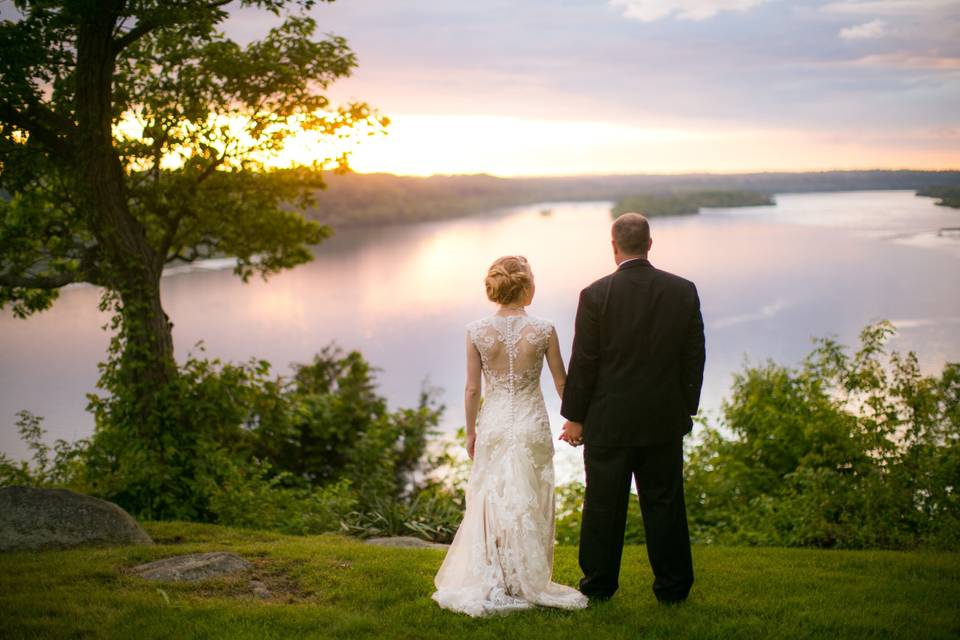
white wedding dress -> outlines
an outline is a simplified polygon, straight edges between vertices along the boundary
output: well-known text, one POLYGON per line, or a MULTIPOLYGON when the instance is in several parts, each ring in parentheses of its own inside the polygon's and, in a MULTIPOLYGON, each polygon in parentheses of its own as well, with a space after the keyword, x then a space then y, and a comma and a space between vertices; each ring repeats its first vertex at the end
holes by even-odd
POLYGON ((550 322, 527 315, 513 316, 493 316, 472 322, 466 327, 471 341, 480 352, 484 382, 483 401, 477 421, 475 455, 466 492, 466 512, 435 580, 436 590, 432 597, 444 608, 476 616, 528 608, 537 605, 574 609, 587 607, 587 598, 574 588, 552 582, 554 535, 554 502, 553 441, 539 381, 547 345, 554 328, 550 322))

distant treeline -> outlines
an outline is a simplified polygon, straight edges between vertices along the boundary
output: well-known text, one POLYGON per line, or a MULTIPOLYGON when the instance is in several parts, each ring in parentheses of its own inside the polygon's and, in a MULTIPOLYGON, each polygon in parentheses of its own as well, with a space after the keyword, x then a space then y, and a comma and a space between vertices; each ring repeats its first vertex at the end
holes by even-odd
POLYGON ((612 208, 611 212, 614 217, 627 212, 639 212, 649 216, 660 216, 694 214, 704 207, 737 207, 771 205, 776 203, 770 195, 753 191, 735 190, 722 191, 714 190, 710 191, 689 191, 660 194, 655 193, 632 196, 618 200, 612 208))
POLYGON ((960 186, 935 186, 917 190, 917 195, 931 197, 938 199, 937 205, 956 208, 960 208, 960 186))
POLYGON ((793 173, 760 173, 727 175, 707 174, 601 176, 531 178, 499 178, 487 175, 408 177, 385 174, 352 174, 327 176, 328 189, 317 194, 316 204, 306 212, 308 217, 339 227, 439 219, 468 215, 505 207, 547 202, 570 201, 615 201, 640 194, 664 194, 682 191, 748 191, 766 194, 807 192, 901 189, 923 190, 944 185, 960 186, 960 171, 840 171, 793 173))

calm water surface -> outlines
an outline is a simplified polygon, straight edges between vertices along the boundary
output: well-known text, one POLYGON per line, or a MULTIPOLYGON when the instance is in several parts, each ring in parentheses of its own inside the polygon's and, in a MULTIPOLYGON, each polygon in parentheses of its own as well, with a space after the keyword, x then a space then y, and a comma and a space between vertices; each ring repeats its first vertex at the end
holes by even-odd
MULTIPOLYGON (((306 362, 329 342, 360 351, 377 367, 380 389, 394 407, 414 405, 424 384, 440 389, 440 400, 448 406, 442 427, 450 432, 462 424, 464 324, 495 309, 484 297, 483 279, 487 265, 501 254, 524 254, 532 262, 538 289, 530 313, 555 320, 567 362, 579 289, 615 268, 609 246, 610 202, 539 204, 443 222, 343 231, 317 249, 315 261, 263 282, 240 283, 223 260, 170 273, 162 282, 165 309, 173 320, 178 359, 202 339, 208 356, 229 360, 268 359, 283 374, 291 362, 306 362)), ((916 350, 928 372, 960 357, 960 239, 936 236, 939 227, 960 226, 960 211, 940 207, 907 191, 779 195, 775 206, 744 209, 713 209, 694 216, 654 219, 651 263, 697 282, 701 298, 708 342, 703 406, 715 411, 745 360, 795 363, 810 349, 812 336, 834 335, 851 345, 864 324, 882 318, 893 320, 900 330, 891 347, 916 350)), ((107 318, 97 311, 98 289, 83 286, 66 289, 52 310, 24 321, 0 314, 0 450, 21 457, 25 452, 14 432, 15 411, 25 408, 45 417, 50 436, 72 439, 89 435, 93 429, 84 394, 95 390, 96 363, 104 358, 107 336, 101 329, 107 318)), ((560 427, 559 402, 548 378, 542 384, 555 433, 560 427)), ((562 446, 558 464, 575 470, 578 453, 562 446)))

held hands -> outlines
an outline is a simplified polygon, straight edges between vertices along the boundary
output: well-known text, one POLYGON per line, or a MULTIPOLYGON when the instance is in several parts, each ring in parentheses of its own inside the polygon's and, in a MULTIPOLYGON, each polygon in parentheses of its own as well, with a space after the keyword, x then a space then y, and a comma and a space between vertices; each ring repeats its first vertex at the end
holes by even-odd
POLYGON ((583 426, 581 423, 566 421, 563 427, 559 439, 564 441, 574 447, 579 446, 583 444, 583 426))

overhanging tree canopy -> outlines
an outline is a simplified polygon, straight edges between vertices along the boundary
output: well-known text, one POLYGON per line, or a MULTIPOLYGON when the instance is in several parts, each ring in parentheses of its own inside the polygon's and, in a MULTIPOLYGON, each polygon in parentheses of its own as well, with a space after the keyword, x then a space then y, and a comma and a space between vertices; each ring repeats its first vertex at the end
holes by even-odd
POLYGON ((145 391, 176 376, 170 322, 161 306, 159 282, 165 264, 217 255, 237 256, 236 273, 245 280, 257 272, 265 276, 310 260, 309 246, 320 243, 331 231, 292 212, 287 203, 306 205, 314 188, 322 185, 318 168, 345 164, 345 157, 318 158, 314 167, 268 171, 269 154, 279 151, 298 128, 337 137, 360 128, 379 130, 387 121, 361 102, 334 108, 322 92, 334 81, 350 74, 357 61, 344 39, 332 35, 315 41, 316 22, 306 14, 315 0, 240 0, 239 6, 259 7, 285 19, 263 39, 241 47, 217 29, 227 16, 224 0, 20 0, 13 3, 19 13, 0 22, 0 186, 8 196, 0 200, 0 304, 22 318, 51 306, 61 286, 81 281, 104 287, 118 312, 124 379, 145 391))

